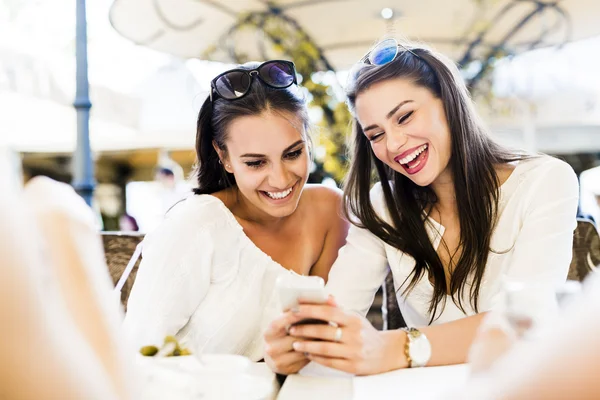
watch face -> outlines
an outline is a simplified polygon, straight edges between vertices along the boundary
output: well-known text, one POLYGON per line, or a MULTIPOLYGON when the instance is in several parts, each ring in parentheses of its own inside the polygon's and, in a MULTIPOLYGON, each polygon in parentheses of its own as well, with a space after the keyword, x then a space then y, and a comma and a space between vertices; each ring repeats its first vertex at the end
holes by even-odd
POLYGON ((429 360, 431 356, 431 346, 428 340, 425 335, 421 334, 416 338, 411 343, 409 351, 410 357, 412 361, 415 366, 425 366, 429 360))

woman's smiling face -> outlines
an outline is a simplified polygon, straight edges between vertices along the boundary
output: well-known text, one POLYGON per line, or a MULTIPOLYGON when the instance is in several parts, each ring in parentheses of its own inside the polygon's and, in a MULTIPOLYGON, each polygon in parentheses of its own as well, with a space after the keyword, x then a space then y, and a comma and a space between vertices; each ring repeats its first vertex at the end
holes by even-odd
POLYGON ((226 144, 227 152, 222 157, 226 170, 234 175, 239 193, 245 198, 249 211, 277 218, 290 216, 296 209, 309 174, 309 162, 307 136, 302 120, 299 116, 286 112, 265 111, 259 115, 238 117, 228 126, 226 144))
POLYGON ((451 152, 451 137, 442 101, 425 88, 414 84, 407 79, 396 78, 376 83, 358 94, 355 104, 356 115, 364 133, 370 142, 373 152, 377 158, 394 170, 406 176, 419 186, 429 186, 448 168, 451 152))

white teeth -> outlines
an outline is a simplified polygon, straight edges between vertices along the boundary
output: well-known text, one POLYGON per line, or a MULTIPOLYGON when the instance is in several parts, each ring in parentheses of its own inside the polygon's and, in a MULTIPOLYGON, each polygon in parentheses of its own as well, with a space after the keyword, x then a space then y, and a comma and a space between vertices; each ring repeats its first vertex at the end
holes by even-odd
POLYGON ((293 188, 290 188, 286 190, 281 192, 264 192, 270 197, 274 199, 282 199, 286 197, 291 193, 293 188))
POLYGON ((416 149, 414 152, 399 160, 397 161, 401 164, 406 164, 411 161, 413 160, 421 154, 428 146, 429 145, 425 144, 416 149))

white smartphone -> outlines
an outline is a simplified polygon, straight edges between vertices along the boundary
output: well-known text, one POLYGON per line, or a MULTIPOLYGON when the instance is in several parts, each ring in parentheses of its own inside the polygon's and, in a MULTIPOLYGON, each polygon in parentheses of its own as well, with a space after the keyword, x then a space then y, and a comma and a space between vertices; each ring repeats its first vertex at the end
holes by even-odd
POLYGON ((322 304, 327 301, 327 295, 325 288, 324 280, 316 276, 304 276, 291 273, 279 276, 276 282, 276 287, 279 295, 280 305, 283 312, 299 305, 298 299, 302 299, 315 303, 322 304))

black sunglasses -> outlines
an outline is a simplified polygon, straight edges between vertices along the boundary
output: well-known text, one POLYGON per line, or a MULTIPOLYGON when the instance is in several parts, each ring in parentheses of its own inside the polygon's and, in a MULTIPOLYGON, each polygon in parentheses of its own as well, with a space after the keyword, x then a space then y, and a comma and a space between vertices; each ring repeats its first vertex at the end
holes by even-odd
POLYGON ((225 72, 217 76, 211 81, 210 100, 213 101, 219 96, 227 100, 234 100, 242 98, 249 93, 254 75, 263 83, 271 88, 280 89, 284 89, 289 87, 293 84, 297 84, 296 72, 294 63, 290 61, 280 60, 272 60, 260 64, 257 68, 250 70, 236 68, 225 72))

